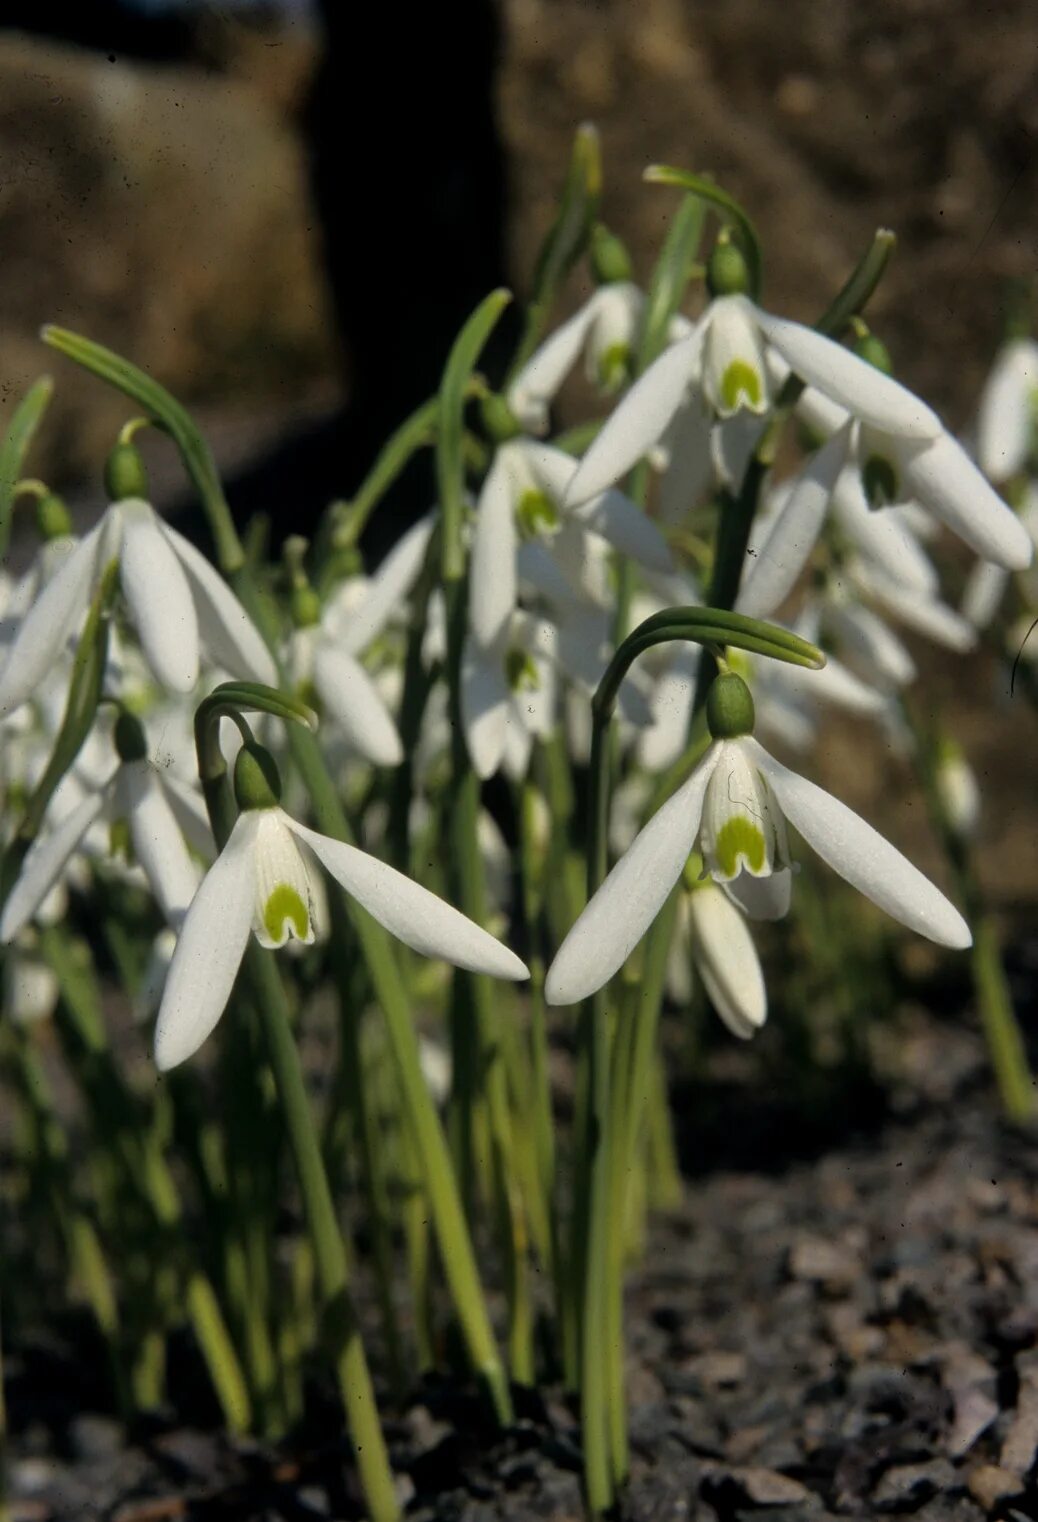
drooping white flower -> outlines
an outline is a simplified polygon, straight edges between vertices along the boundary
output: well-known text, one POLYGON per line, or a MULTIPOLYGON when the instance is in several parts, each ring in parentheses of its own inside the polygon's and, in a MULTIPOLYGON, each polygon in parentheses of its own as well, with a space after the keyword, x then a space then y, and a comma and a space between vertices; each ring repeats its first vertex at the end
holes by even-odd
MULTIPOLYGON (((1031 563, 1033 550, 1026 530, 1006 502, 998 495, 958 441, 942 427, 935 434, 923 436, 859 420, 852 409, 809 385, 797 403, 797 414, 825 436, 838 434, 845 446, 841 463, 859 476, 867 501, 895 505, 918 503, 982 556, 1009 569, 1021 570, 1031 563)), ((871 370, 864 360, 855 361, 871 370)))
POLYGON ((156 1027, 155 1060, 161 1070, 172 1068, 192 1055, 215 1027, 229 998, 251 932, 265 948, 283 947, 291 937, 308 944, 315 936, 314 859, 388 931, 420 954, 442 958, 464 968, 512 980, 527 978, 528 970, 516 955, 453 907, 373 856, 302 825, 278 806, 244 808, 227 843, 200 886, 184 920, 166 982, 156 1027))
POLYGON ((486 649, 469 636, 464 642, 461 667, 461 710, 467 747, 477 776, 488 779, 504 764, 509 775, 519 781, 525 777, 533 739, 549 737, 555 725, 557 704, 556 655, 557 636, 553 625, 518 611, 497 643, 486 649))
POLYGON ((627 359, 636 339, 644 303, 643 293, 630 281, 611 281, 599 286, 578 311, 545 340, 518 371, 505 397, 512 413, 527 432, 540 435, 548 429, 548 411, 565 379, 584 350, 588 381, 606 391, 612 391, 622 381, 627 359))
POLYGON ((629 499, 615 489, 602 492, 572 509, 561 506, 578 463, 563 451, 519 438, 499 446, 478 498, 471 550, 469 605, 471 633, 482 646, 491 647, 500 639, 517 604, 518 578, 517 556, 523 537, 538 540, 550 550, 563 527, 568 539, 597 536, 650 570, 667 571, 671 566, 670 552, 656 525, 629 499))
POLYGON ((773 370, 769 350, 831 402, 867 426, 916 442, 936 439, 943 431, 939 419, 918 397, 842 345, 801 324, 771 316, 742 296, 732 295, 713 301, 687 337, 665 350, 629 390, 589 448, 569 488, 567 501, 577 503, 613 484, 657 445, 691 392, 698 388, 720 419, 742 414, 761 415, 769 410, 773 370))
POLYGON ((713 741, 685 783, 655 815, 613 869, 571 929, 549 970, 544 993, 551 1004, 573 1003, 600 988, 621 966, 664 904, 694 848, 700 850, 707 872, 753 917, 779 917, 788 907, 791 879, 786 823, 792 824, 828 865, 893 917, 938 943, 962 949, 972 941, 967 923, 942 893, 867 823, 824 790, 778 763, 748 732, 713 741))
POLYGON ((198 681, 202 656, 236 676, 272 684, 277 680, 273 661, 261 637, 234 594, 205 558, 142 499, 125 499, 110 505, 97 526, 65 553, 60 564, 40 590, 13 637, 0 678, 0 714, 10 712, 31 697, 47 671, 77 631, 106 568, 116 560, 122 592, 148 664, 162 685, 178 692, 190 692, 198 681))
POLYGON ((198 802, 183 785, 143 759, 122 761, 101 785, 81 788, 81 799, 35 840, 6 901, 0 921, 0 943, 8 944, 38 913, 46 897, 62 878, 71 859, 82 849, 90 833, 101 820, 113 825, 126 821, 134 855, 168 924, 177 925, 183 917, 199 882, 200 872, 186 845, 199 828, 198 802))
POLYGON ((998 352, 980 397, 976 429, 976 445, 978 462, 982 471, 995 482, 1003 483, 1024 470, 1033 443, 1038 412, 1038 344, 1032 339, 1022 338, 1009 341, 998 352))

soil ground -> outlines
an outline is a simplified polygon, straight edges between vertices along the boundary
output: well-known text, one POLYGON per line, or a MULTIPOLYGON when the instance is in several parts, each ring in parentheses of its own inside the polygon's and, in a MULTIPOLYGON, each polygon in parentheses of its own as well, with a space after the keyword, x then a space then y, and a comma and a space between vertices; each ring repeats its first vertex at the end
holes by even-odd
MULTIPOLYGON (((806 1117, 756 1051, 718 1044, 700 1081, 674 1096, 687 1191, 683 1205, 653 1225, 645 1261, 631 1276, 628 1299, 632 1472, 618 1515, 625 1522, 736 1522, 747 1518, 915 1517, 924 1522, 1019 1522, 1038 1513, 1038 1141, 1001 1124, 981 1042, 966 1010, 938 1018, 917 1010, 884 1029, 878 1051, 885 1086, 835 1076, 825 1102, 806 1117)), ((15 1522, 138 1522, 350 1518, 359 1515, 348 1456, 336 1433, 334 1409, 316 1389, 302 1444, 233 1443, 199 1417, 189 1359, 171 1387, 182 1390, 178 1407, 129 1438, 109 1414, 82 1329, 69 1323, 9 1350, 9 1408, 15 1423, 12 1482, 15 1522)), ((413 1522, 575 1522, 582 1516, 577 1424, 559 1390, 520 1396, 521 1420, 504 1438, 490 1432, 471 1389, 447 1381, 426 1386, 386 1424, 392 1455, 413 1522)), ((1038 947, 1015 960, 1014 980, 1033 986, 1038 947)))

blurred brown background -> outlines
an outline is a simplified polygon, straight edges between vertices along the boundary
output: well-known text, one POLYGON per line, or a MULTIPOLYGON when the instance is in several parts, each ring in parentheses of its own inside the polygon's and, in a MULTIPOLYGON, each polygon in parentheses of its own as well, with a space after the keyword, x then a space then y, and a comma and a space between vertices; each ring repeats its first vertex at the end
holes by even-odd
MULTIPOLYGON (((904 379, 926 393, 955 428, 965 424, 1000 332, 1007 283, 1033 278, 1038 254, 1038 7, 1030 0, 875 0, 866 6, 847 0, 638 0, 458 0, 444 20, 440 8, 312 7, 137 6, 97 0, 62 37, 62 7, 8 1, 0 47, 0 420, 45 365, 60 381, 40 460, 55 483, 96 482, 102 457, 127 410, 116 396, 42 350, 35 333, 46 319, 75 327, 129 355, 194 407, 213 440, 239 514, 273 501, 297 528, 333 494, 350 492, 387 430, 434 386, 452 330, 486 290, 504 277, 522 294, 555 204, 575 126, 591 119, 603 136, 605 219, 629 241, 643 277, 667 223, 675 194, 640 182, 645 164, 662 160, 713 173, 755 215, 766 249, 766 304, 810 321, 881 224, 897 230, 901 248, 871 310, 904 379)), ((1038 843, 1026 776, 1003 765, 1010 720, 1013 754, 1034 753, 1035 730, 1018 703, 992 724, 996 670, 983 659, 934 668, 938 691, 958 694, 962 734, 990 788, 988 868, 1005 898, 1033 895, 1038 843)), ((848 801, 885 789, 888 826, 903 845, 920 803, 892 784, 899 772, 862 768, 856 735, 826 743, 848 801)), ((176 502, 176 476, 158 454, 157 498, 176 502)), ((566 305, 583 294, 575 278, 566 305)))

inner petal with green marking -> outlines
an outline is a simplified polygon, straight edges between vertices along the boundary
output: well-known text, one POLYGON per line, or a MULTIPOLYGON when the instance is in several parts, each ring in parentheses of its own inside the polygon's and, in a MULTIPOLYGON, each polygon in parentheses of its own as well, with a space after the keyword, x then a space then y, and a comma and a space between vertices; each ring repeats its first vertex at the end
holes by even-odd
POLYGON ((764 400, 762 376, 749 364, 741 360, 733 360, 725 368, 722 376, 720 389, 722 401, 727 411, 734 412, 743 406, 753 411, 761 410, 764 400))
POLYGON ((516 510, 516 518, 520 532, 525 539, 532 539, 543 533, 555 532, 559 525, 559 511, 556 505, 547 494, 532 487, 521 494, 516 510))
POLYGON ((744 871, 754 876, 768 876, 777 868, 788 864, 784 824, 765 782, 737 738, 723 743, 705 795, 699 843, 709 874, 718 880, 730 881, 744 871))
POLYGON ((292 937, 308 944, 315 939, 314 900, 307 865, 294 838, 282 821, 283 817, 279 808, 262 810, 255 851, 256 897, 254 931, 261 944, 269 948, 282 947, 292 937))
POLYGON ((292 936, 305 942, 313 939, 309 910, 294 887, 282 882, 270 893, 263 910, 264 927, 271 943, 278 946, 283 945, 292 936))

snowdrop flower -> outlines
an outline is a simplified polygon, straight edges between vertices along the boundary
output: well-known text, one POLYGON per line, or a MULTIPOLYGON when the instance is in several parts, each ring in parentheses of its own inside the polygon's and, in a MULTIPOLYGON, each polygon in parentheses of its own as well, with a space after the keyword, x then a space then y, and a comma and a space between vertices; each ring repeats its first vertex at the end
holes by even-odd
POLYGON ((730 1032, 741 1040, 750 1039, 767 1021, 767 996, 761 963, 744 917, 722 890, 709 879, 701 880, 679 896, 667 976, 668 987, 678 1002, 687 1003, 692 994, 691 968, 699 975, 712 1006, 730 1032))
POLYGON ((116 769, 102 784, 85 788, 81 800, 32 845, 0 915, 0 943, 8 944, 36 914, 93 827, 103 818, 113 827, 125 820, 134 854, 168 924, 179 924, 198 885, 199 871, 189 852, 184 834, 198 831, 198 804, 184 788, 152 766, 147 759, 143 733, 138 723, 124 712, 116 723, 116 741, 121 759, 116 769))
POLYGON ((752 737, 753 707, 748 688, 736 675, 715 678, 707 704, 712 742, 686 782, 656 814, 602 884, 568 934, 549 971, 544 991, 549 1004, 566 1004, 582 999, 602 986, 619 969, 661 909, 693 850, 701 852, 707 873, 755 918, 779 917, 787 910, 791 885, 791 861, 785 824, 791 823, 827 864, 893 917, 938 943, 961 949, 972 943, 969 927, 947 898, 868 824, 824 790, 781 765, 752 737))
POLYGON ((669 550, 657 527, 633 502, 616 490, 605 490, 573 509, 560 506, 577 468, 577 462, 563 451, 524 439, 514 439, 498 447, 478 499, 472 540, 469 603, 471 633, 485 649, 494 646, 508 626, 518 595, 517 555, 522 538, 537 540, 550 552, 562 529, 570 530, 567 537, 599 536, 646 568, 666 572, 672 567, 669 550))
MULTIPOLYGON (((1031 563, 1033 551, 1027 531, 961 446, 928 409, 924 411, 937 425, 936 431, 924 434, 861 419, 851 403, 828 396, 811 384, 797 402, 797 414, 825 436, 838 435, 839 443, 832 441, 839 468, 847 466, 857 473, 868 501, 877 505, 917 503, 941 521, 978 554, 1010 570, 1021 570, 1031 563)), ((909 398, 913 395, 890 377, 874 372, 909 398)), ((843 350, 857 364, 871 370, 875 368, 843 350)))
POLYGON ((911 392, 842 345, 803 325, 769 315, 738 294, 713 301, 688 337, 666 349, 630 389, 590 447, 569 487, 568 501, 575 505, 612 484, 657 445, 692 390, 699 389, 713 412, 723 420, 744 412, 761 418, 769 409, 773 370, 768 349, 830 401, 868 427, 916 441, 934 439, 944 431, 937 416, 911 392))
POLYGON ((184 919, 168 974, 156 1025, 155 1057, 159 1070, 168 1070, 190 1057, 215 1027, 227 1003, 251 932, 264 948, 281 948, 292 938, 309 945, 315 938, 314 860, 348 891, 378 922, 414 950, 467 969, 517 981, 529 975, 519 957, 454 908, 372 855, 302 825, 280 807, 272 758, 257 745, 245 745, 235 764, 235 789, 242 809, 225 847, 205 877, 184 919))
POLYGON ((581 352, 585 351, 587 380, 609 393, 621 385, 638 331, 644 305, 644 293, 630 280, 616 280, 600 285, 578 311, 539 346, 516 375, 505 396, 508 406, 525 431, 539 435, 547 431, 549 408, 581 352))
POLYGON ((111 504, 96 527, 67 552, 30 607, 12 641, 0 679, 0 714, 10 712, 28 699, 79 626, 109 564, 118 562, 120 585, 149 666, 161 684, 177 692, 190 692, 198 681, 202 655, 236 676, 274 684, 275 668, 263 640, 233 593, 204 557, 140 498, 127 498, 111 504))
POLYGON ((461 710, 466 742, 475 771, 480 778, 490 778, 504 762, 508 774, 516 780, 524 779, 534 738, 548 738, 555 725, 557 687, 554 660, 556 653, 556 631, 548 621, 535 619, 519 611, 512 616, 511 625, 491 648, 484 648, 469 635, 464 642, 461 667, 461 710))
POLYGON ((976 430, 976 446, 978 462, 982 471, 995 482, 1003 482, 1020 473, 1026 466, 1032 447, 1038 411, 1038 344, 1032 338, 1010 340, 998 352, 980 398, 976 430))

